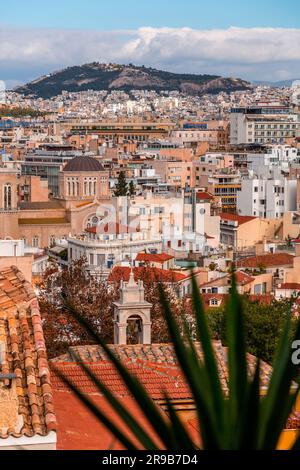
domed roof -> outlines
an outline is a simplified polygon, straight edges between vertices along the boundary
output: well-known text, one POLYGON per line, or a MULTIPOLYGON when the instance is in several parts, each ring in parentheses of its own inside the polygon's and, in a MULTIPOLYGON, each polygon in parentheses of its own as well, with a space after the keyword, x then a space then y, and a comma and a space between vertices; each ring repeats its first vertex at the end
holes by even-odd
POLYGON ((65 172, 94 172, 103 171, 103 167, 99 162, 99 161, 92 157, 86 156, 77 156, 68 162, 65 166, 63 170, 65 172))

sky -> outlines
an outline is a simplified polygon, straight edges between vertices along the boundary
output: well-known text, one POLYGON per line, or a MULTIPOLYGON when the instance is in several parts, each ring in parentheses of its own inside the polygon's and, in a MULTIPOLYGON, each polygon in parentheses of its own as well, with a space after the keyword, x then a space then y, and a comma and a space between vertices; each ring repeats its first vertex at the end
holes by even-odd
POLYGON ((271 81, 300 78, 300 0, 254 0, 248 1, 226 0, 153 0, 149 1, 135 0, 52 0, 48 3, 37 0, 11 0, 0 4, 0 79, 7 82, 8 87, 34 79, 41 75, 65 67, 94 61, 128 63, 151 66, 177 72, 210 73, 226 76, 235 76, 251 80, 267 80, 271 81))

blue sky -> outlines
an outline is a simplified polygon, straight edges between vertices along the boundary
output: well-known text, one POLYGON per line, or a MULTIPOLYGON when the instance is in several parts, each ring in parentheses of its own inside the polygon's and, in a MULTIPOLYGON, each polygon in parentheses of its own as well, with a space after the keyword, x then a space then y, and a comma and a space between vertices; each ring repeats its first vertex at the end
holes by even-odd
POLYGON ((95 61, 104 62, 131 63, 151 66, 176 72, 209 73, 225 76, 233 76, 251 80, 267 80, 271 81, 300 78, 300 0, 238 0, 149 0, 50 0, 46 2, 39 0, 11 0, 0 3, 0 80, 6 81, 8 87, 35 79, 41 75, 64 67, 95 61))
POLYGON ((134 29, 142 26, 163 27, 187 27, 199 29, 226 28, 231 26, 248 27, 273 27, 298 28, 300 21, 300 0, 253 0, 249 1, 241 0, 153 0, 149 1, 138 0, 53 0, 46 2, 39 0, 11 0, 7 2, 1 2, 1 22, 13 26, 65 28, 81 28, 106 30, 125 29, 134 29))
POLYGON ((7 2, 1 2, 1 22, 15 26, 67 28, 87 28, 107 30, 116 29, 133 29, 143 26, 164 27, 181 27, 185 26, 198 29, 227 28, 231 26, 250 27, 266 26, 273 27, 299 27, 300 17, 300 2, 296 0, 287 0, 283 2, 278 0, 253 0, 249 1, 233 0, 216 0, 212 1, 194 0, 153 0, 149 1, 135 0, 84 0, 53 0, 45 3, 39 0, 11 0, 7 2))

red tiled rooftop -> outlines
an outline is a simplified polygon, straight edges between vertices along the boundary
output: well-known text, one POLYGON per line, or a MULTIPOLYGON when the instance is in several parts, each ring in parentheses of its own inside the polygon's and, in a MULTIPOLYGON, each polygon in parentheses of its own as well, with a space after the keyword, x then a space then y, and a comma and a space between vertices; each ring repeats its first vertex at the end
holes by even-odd
POLYGON ((298 283, 283 283, 279 285, 278 284, 277 289, 282 290, 299 290, 300 292, 300 284, 298 283))
MULTIPOLYGON (((146 267, 148 268, 140 267, 133 268, 135 281, 138 281, 139 279, 143 279, 143 276, 147 275, 147 280, 151 280, 153 282, 164 282, 166 283, 179 282, 186 279, 186 275, 182 273, 170 270, 164 270, 159 268, 153 267, 146 267)), ((109 282, 118 282, 122 281, 128 282, 130 276, 131 268, 129 267, 116 266, 113 269, 108 278, 109 282)))
POLYGON ((209 201, 214 199, 214 196, 211 194, 207 192, 198 192, 196 195, 197 199, 202 200, 207 200, 209 201))
POLYGON ((236 214, 228 213, 221 213, 220 216, 221 220, 233 221, 238 223, 238 226, 240 226, 244 224, 253 220, 257 219, 257 217, 249 216, 241 216, 236 214))
POLYGON ((175 258, 174 257, 174 256, 163 253, 158 254, 142 253, 142 252, 138 254, 136 258, 136 261, 149 262, 153 262, 162 264, 175 258))
POLYGON ((243 259, 238 260, 236 264, 238 268, 239 267, 244 267, 255 268, 259 266, 270 267, 282 266, 287 265, 293 265, 294 256, 290 254, 286 253, 274 253, 272 254, 267 254, 256 256, 250 257, 243 259))
POLYGON ((240 285, 246 285, 254 281, 255 279, 256 278, 252 277, 246 273, 245 273, 241 271, 236 271, 235 275, 237 284, 240 285))
POLYGON ((17 410, 22 419, 22 424, 16 422, 8 426, 3 425, 0 429, 0 437, 5 439, 11 436, 18 438, 23 436, 32 437, 36 435, 45 436, 56 429, 56 420, 54 412, 50 375, 38 301, 30 283, 26 281, 23 275, 15 266, 5 269, 1 269, 0 274, 0 342, 5 345, 5 352, 4 359, 0 365, 0 373, 4 375, 14 374, 17 410))
MULTIPOLYGON (((191 398, 191 393, 183 379, 181 371, 175 365, 149 363, 144 361, 139 360, 135 362, 130 362, 126 361, 126 365, 129 371, 139 379, 153 400, 164 399, 165 391, 171 399, 186 399, 191 398)), ((52 372, 52 385, 55 390, 64 391, 69 389, 58 376, 55 369, 56 369, 71 381, 78 388, 88 394, 99 394, 97 388, 82 369, 79 364, 67 362, 63 363, 58 362, 53 364, 55 368, 52 372)), ((113 365, 108 361, 104 360, 87 364, 93 374, 99 379, 116 395, 120 397, 131 396, 126 386, 113 365)))

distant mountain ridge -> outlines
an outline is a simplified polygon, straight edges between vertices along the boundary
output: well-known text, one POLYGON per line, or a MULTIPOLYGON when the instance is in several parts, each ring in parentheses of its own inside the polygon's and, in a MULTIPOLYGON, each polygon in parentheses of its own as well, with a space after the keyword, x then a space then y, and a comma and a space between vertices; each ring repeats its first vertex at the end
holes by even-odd
POLYGON ((256 86, 259 85, 266 86, 270 86, 276 88, 291 87, 294 81, 300 81, 300 79, 289 79, 287 80, 279 81, 275 82, 269 81, 255 81, 252 83, 256 86))
POLYGON ((178 91, 192 95, 214 94, 224 90, 228 92, 234 91, 251 89, 252 85, 247 81, 236 78, 225 78, 215 75, 211 75, 181 74, 168 72, 142 66, 111 64, 105 64, 93 62, 93 63, 70 67, 64 69, 42 77, 27 84, 19 87, 14 90, 25 95, 31 95, 45 99, 60 95, 62 91, 76 92, 88 90, 122 90, 128 92, 133 90, 178 91))

